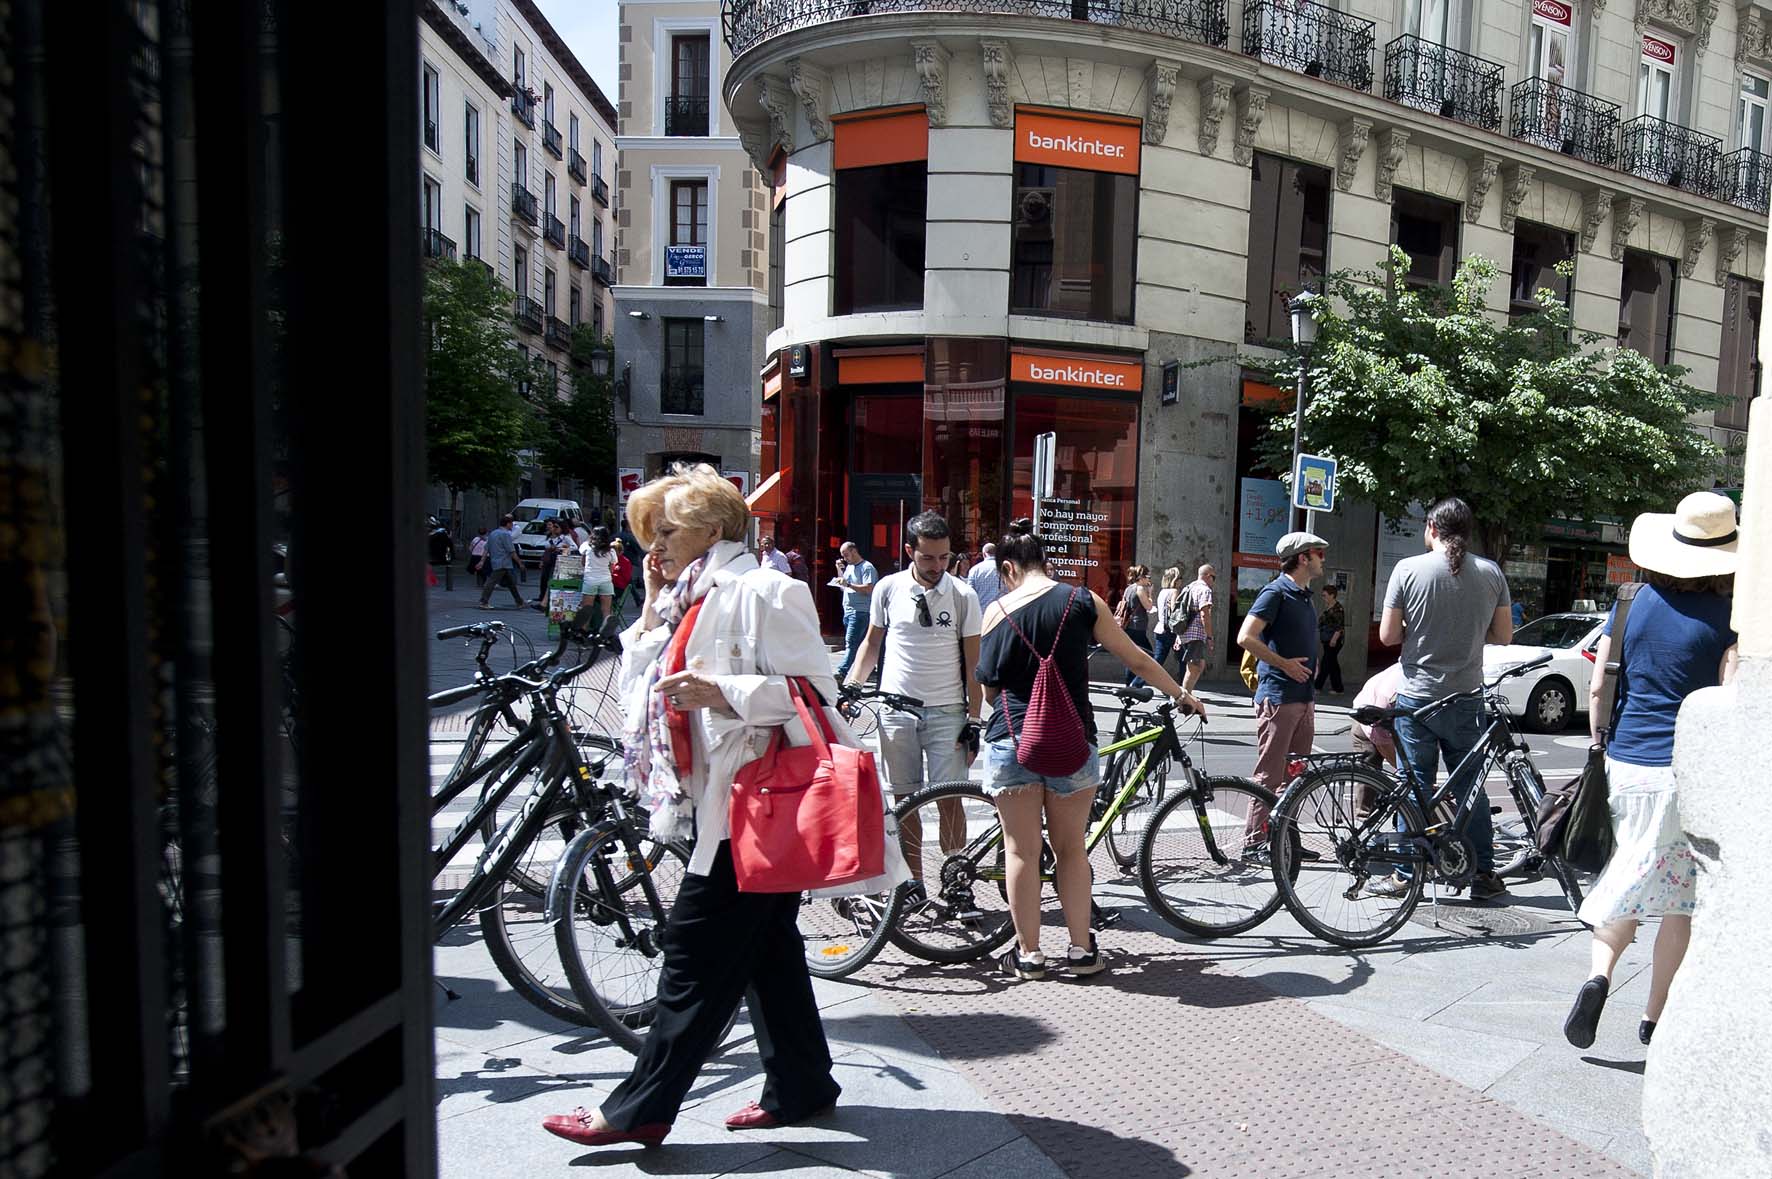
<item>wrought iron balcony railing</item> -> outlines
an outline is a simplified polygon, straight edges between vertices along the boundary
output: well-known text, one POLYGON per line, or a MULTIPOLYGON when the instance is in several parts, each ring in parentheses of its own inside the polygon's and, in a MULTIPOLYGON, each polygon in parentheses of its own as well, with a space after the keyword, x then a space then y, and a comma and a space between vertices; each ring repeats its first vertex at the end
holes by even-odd
POLYGON ((1306 0, 1287 2, 1256 0, 1243 8, 1243 52, 1251 57, 1304 74, 1369 92, 1373 81, 1374 23, 1306 0))
POLYGON ((1772 155, 1744 147, 1722 156, 1720 162, 1721 198, 1733 204, 1764 214, 1768 212, 1769 197, 1772 193, 1772 155))
POLYGON ((511 102, 513 114, 528 128, 534 130, 536 123, 536 108, 538 100, 534 93, 520 87, 513 93, 511 102))
POLYGON ((567 158, 567 169, 570 177, 581 185, 587 181, 587 171, 585 159, 577 149, 570 149, 567 158))
POLYGON ((1408 34, 1393 39, 1385 48, 1385 97, 1393 101, 1496 132, 1502 128, 1501 99, 1504 72, 1502 65, 1408 34))
POLYGON ((591 257, 591 264, 590 268, 594 279, 606 286, 613 285, 613 267, 610 260, 600 255, 591 257))
POLYGON ((1645 115, 1622 123, 1620 130, 1619 167, 1638 176, 1706 196, 1716 196, 1722 144, 1720 138, 1645 115))
POLYGON ((540 303, 527 295, 520 294, 514 299, 513 318, 518 326, 533 333, 540 334, 543 330, 543 312, 540 303))
POLYGON ((514 215, 531 226, 539 226, 539 209, 537 197, 523 186, 521 182, 512 181, 512 211, 514 215))
POLYGON ((549 243, 564 250, 566 243, 565 224, 556 216, 550 214, 545 217, 544 237, 549 243))
POLYGON ((607 182, 599 175, 593 175, 590 180, 592 199, 606 208, 609 204, 609 191, 607 182))
POLYGON ((544 119, 542 123, 542 141, 545 150, 557 159, 563 158, 563 139, 560 130, 554 125, 544 119))
POLYGON ((1541 78, 1533 78, 1516 84, 1511 91, 1511 120, 1510 133, 1513 137, 1597 164, 1609 166, 1615 162, 1617 151, 1617 132, 1621 114, 1620 106, 1541 78))
POLYGON ((1221 47, 1229 43, 1225 0, 722 0, 722 19, 725 41, 735 56, 764 41, 798 29, 852 17, 903 12, 967 12, 1046 17, 1132 27, 1221 47))
POLYGON ((569 349, 571 344, 571 329, 568 324, 554 316, 547 316, 544 338, 547 345, 564 350, 569 349))
POLYGON ((579 235, 573 234, 568 237, 567 251, 569 262, 581 268, 588 268, 590 264, 590 252, 588 244, 579 235))
POLYGON ((434 229, 421 229, 421 253, 425 258, 453 260, 457 257, 457 242, 434 229))
POLYGON ((665 99, 665 135, 670 136, 705 136, 709 134, 708 125, 709 101, 707 96, 670 96, 665 99))

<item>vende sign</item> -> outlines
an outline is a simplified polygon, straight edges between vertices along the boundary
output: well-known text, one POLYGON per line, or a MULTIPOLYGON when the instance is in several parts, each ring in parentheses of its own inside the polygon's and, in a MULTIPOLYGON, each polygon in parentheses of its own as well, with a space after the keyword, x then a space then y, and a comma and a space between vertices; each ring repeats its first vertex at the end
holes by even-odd
POLYGON ((1572 9, 1556 0, 1534 0, 1533 11, 1535 16, 1569 27, 1572 23, 1572 9))
POLYGON ((1140 125, 1136 122, 1124 122, 1044 113, 1018 108, 1016 118, 1014 158, 1019 162, 1103 172, 1138 175, 1140 162, 1140 125))
POLYGON ((1017 352, 1011 356, 1011 379, 1018 382, 1098 389, 1120 392, 1137 392, 1141 390, 1143 367, 1141 363, 1042 355, 1017 352))
POLYGON ((1674 45, 1649 35, 1643 35, 1642 53, 1646 58, 1672 65, 1675 61, 1676 55, 1676 49, 1674 45))

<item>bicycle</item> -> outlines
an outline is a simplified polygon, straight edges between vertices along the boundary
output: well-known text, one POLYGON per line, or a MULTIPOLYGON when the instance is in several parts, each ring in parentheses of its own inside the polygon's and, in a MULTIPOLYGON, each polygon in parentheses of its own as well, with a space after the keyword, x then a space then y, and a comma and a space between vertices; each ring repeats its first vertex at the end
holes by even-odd
MULTIPOLYGON (((1151 811, 1165 798, 1167 763, 1145 777, 1137 795, 1125 806, 1107 830, 1105 844, 1114 865, 1124 873, 1136 868, 1138 844, 1151 811)), ((1122 701, 1109 748, 1133 735, 1133 718, 1138 714, 1137 705, 1150 702, 1156 695, 1154 689, 1091 681, 1087 687, 1092 694, 1111 695, 1122 701)), ((1090 817, 1092 823, 1100 820, 1136 765, 1132 747, 1103 757, 1102 780, 1090 817)))
MULTIPOLYGON (((1413 709, 1362 707, 1353 714, 1357 722, 1394 729, 1396 718, 1426 718, 1457 700, 1480 699, 1487 719, 1480 740, 1435 790, 1428 790, 1405 761, 1397 772, 1372 763, 1371 757, 1345 756, 1309 765, 1290 782, 1276 806, 1270 831, 1273 877, 1286 907, 1314 936, 1352 949, 1378 944, 1393 934, 1414 912, 1426 882, 1454 889, 1467 887, 1477 872, 1465 835, 1477 805, 1489 806, 1486 784, 1489 773, 1499 766, 1528 836, 1535 837, 1537 808, 1545 787, 1525 741, 1514 728, 1496 694, 1501 682, 1549 662, 1549 654, 1507 670, 1471 691, 1450 695, 1413 709), (1396 882, 1373 891, 1372 877, 1396 882)), ((1582 893, 1574 871, 1554 857, 1544 856, 1542 866, 1555 876, 1571 911, 1579 910, 1582 893)))
MULTIPOLYGON (((1141 888, 1157 915, 1186 934, 1206 939, 1250 930, 1278 909, 1281 899, 1272 887, 1256 807, 1272 807, 1274 795, 1250 778, 1207 775, 1190 760, 1176 731, 1173 701, 1152 710, 1151 725, 1099 748, 1102 757, 1142 748, 1145 752, 1087 832, 1085 847, 1091 853, 1159 774, 1179 785, 1155 806, 1139 840, 1137 859, 1141 888)), ((964 809, 964 827, 932 845, 920 842, 906 849, 915 879, 890 936, 894 944, 930 961, 953 963, 976 959, 1005 945, 1015 933, 1007 908, 1005 845, 1000 819, 982 787, 968 780, 930 785, 899 804, 895 812, 903 828, 922 811, 957 799, 964 809)), ((1050 848, 1042 854, 1042 882, 1054 883, 1050 848)))

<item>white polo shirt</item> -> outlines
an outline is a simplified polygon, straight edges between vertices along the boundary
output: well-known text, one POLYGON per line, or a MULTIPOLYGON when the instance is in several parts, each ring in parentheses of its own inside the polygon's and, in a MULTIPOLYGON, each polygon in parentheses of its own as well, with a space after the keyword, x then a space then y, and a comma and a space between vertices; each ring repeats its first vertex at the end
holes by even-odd
POLYGON ((870 624, 887 631, 881 671, 881 690, 922 700, 926 706, 963 705, 967 703, 962 672, 962 639, 980 635, 982 614, 976 594, 967 583, 945 573, 935 589, 926 589, 909 569, 881 578, 870 598, 870 624), (921 625, 916 599, 926 597, 931 625, 921 625))

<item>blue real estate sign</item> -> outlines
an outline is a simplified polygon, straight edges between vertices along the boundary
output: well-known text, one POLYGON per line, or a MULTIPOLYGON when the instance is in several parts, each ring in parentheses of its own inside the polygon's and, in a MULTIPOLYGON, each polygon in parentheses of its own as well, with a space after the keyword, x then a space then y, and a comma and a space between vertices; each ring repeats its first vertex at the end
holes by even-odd
POLYGON ((1319 456, 1300 454, 1296 461, 1293 483, 1293 506, 1310 511, 1330 512, 1334 510, 1337 464, 1335 459, 1319 456))
POLYGON ((706 245, 666 245, 665 250, 665 277, 670 278, 706 278, 706 245))

